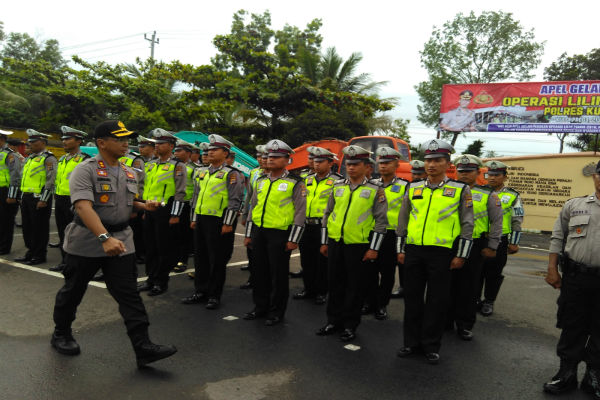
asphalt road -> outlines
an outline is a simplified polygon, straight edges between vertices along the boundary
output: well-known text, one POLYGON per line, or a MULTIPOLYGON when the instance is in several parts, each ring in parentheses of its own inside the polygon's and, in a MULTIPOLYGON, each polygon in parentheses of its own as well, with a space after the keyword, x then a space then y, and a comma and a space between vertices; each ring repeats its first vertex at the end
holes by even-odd
MULTIPOLYGON (((151 320, 150 334, 155 342, 174 344, 180 349, 176 355, 141 371, 136 368, 134 356, 115 302, 103 285, 90 286, 74 323, 74 334, 82 349, 81 355, 73 357, 60 355, 51 349, 49 342, 53 326, 51 317, 55 294, 62 284, 61 275, 48 273, 44 270, 58 261, 58 249, 49 249, 47 266, 26 269, 9 261, 23 252, 22 236, 16 236, 11 256, 0 261, 0 399, 228 399, 543 399, 542 384, 556 372, 555 345, 559 331, 554 327, 557 292, 544 283, 542 277, 547 258, 543 237, 526 238, 523 244, 533 246, 509 257, 505 280, 493 317, 479 319, 474 331, 475 340, 463 343, 453 332, 447 332, 443 342, 440 366, 429 366, 422 357, 399 359, 394 354, 402 343, 403 300, 393 300, 388 309, 390 319, 378 322, 371 316, 365 317, 358 330, 357 350, 347 350, 337 337, 318 337, 314 333, 325 321, 325 308, 306 301, 290 300, 285 324, 267 328, 261 321, 245 321, 240 317, 252 308, 251 293, 237 288, 247 279, 247 273, 238 268, 246 257, 239 234, 228 274, 221 308, 215 311, 206 310, 202 305, 181 305, 178 300, 192 292, 192 282, 184 275, 172 276, 168 293, 154 298, 142 295, 151 320)), ((291 293, 302 288, 301 280, 291 279, 291 293)), ((292 270, 299 269, 299 257, 292 257, 292 270)), ((569 399, 588 398, 577 391, 569 399)))

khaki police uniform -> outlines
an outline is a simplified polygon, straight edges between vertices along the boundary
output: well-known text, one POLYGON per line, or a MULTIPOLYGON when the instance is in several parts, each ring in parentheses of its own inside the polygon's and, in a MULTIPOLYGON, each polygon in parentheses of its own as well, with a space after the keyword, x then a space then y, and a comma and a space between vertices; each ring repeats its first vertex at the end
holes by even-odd
MULTIPOLYGON (((502 237, 496 253, 496 257, 484 260, 482 275, 480 286, 479 294, 484 296, 481 302, 482 314, 487 315, 491 314, 496 299, 504 279, 502 272, 507 262, 508 245, 511 244, 519 245, 521 234, 521 227, 524 216, 524 210, 520 195, 517 191, 509 187, 505 186, 494 193, 499 197, 503 213, 502 232, 502 237), (484 312, 486 307, 490 312, 484 312)), ((488 174, 495 173, 505 173, 508 166, 498 161, 490 161, 485 163, 488 168, 488 174)))
MULTIPOLYGON (((10 254, 13 240, 15 217, 19 207, 18 203, 7 203, 7 199, 17 199, 19 196, 19 191, 21 176, 22 157, 16 152, 6 145, 0 148, 0 255, 10 254)), ((7 138, 13 132, 0 130, 0 134, 7 138)))
MULTIPOLYGON (((277 324, 284 316, 289 295, 289 263, 291 252, 286 250, 287 242, 298 243, 303 233, 306 215, 306 189, 300 177, 296 177, 285 170, 281 176, 273 177, 270 173, 260 176, 256 183, 256 191, 253 192, 246 229, 246 237, 251 239, 255 267, 253 271, 253 298, 256 310, 247 314, 246 319, 253 319, 257 316, 270 314, 270 320, 277 324)), ((288 145, 279 140, 271 140, 266 146, 269 157, 275 157, 290 156, 294 152, 288 145)))
MULTIPOLYGON (((471 340, 473 327, 476 321, 477 305, 479 298, 479 287, 484 259, 481 252, 485 248, 497 251, 502 233, 502 209, 500 205, 500 200, 490 187, 475 184, 471 189, 473 204, 474 221, 473 238, 473 245, 469 257, 461 269, 452 270, 452 283, 450 307, 448 314, 448 327, 456 328, 459 336, 465 340, 471 340)), ((483 164, 478 157, 471 155, 463 155, 455 158, 454 163, 458 171, 478 171, 483 164)))
MULTIPOLYGON (((343 177, 331 171, 320 179, 316 173, 309 173, 304 180, 307 192, 306 203, 306 217, 305 230, 299 243, 300 257, 304 290, 294 295, 294 299, 315 298, 319 304, 324 304, 328 289, 327 284, 327 258, 320 253, 322 219, 335 183, 343 177)), ((314 146, 310 146, 308 150, 314 161, 333 161, 335 155, 326 149, 314 146)))
MULTIPOLYGON (((405 253, 404 272, 405 286, 404 343, 405 349, 422 348, 429 360, 429 355, 438 356, 444 330, 450 295, 451 272, 450 265, 454 257, 468 258, 472 244, 473 226, 473 211, 471 188, 463 183, 444 177, 441 182, 434 184, 427 179, 409 183, 400 212, 397 231, 398 239, 398 253, 405 253)), ((439 139, 435 139, 425 143, 425 159, 429 158, 449 156, 454 150, 451 145, 439 139)), ((429 362, 437 362, 433 359, 429 362)))
MULTIPOLYGON (((76 166, 86 159, 90 157, 88 154, 79 151, 72 154, 65 154, 59 159, 57 167, 57 173, 55 181, 55 210, 54 210, 57 229, 59 236, 59 246, 61 253, 61 261, 58 266, 51 268, 51 270, 58 271, 63 270, 65 263, 65 252, 63 248, 64 240, 64 232, 66 227, 73 219, 72 204, 70 198, 69 180, 72 173, 76 166)), ((61 128, 63 135, 61 139, 74 138, 84 139, 87 135, 86 133, 63 125, 61 128)))
MULTIPOLYGON (((335 183, 322 219, 322 244, 328 245, 328 287, 329 295, 326 309, 328 324, 344 330, 344 334, 350 336, 345 340, 352 340, 355 331, 361 320, 361 308, 364 302, 364 295, 370 270, 376 268, 375 262, 362 261, 368 250, 379 251, 385 236, 387 224, 387 204, 384 192, 379 185, 365 177, 359 184, 353 184, 349 179, 339 180, 335 183)), ((343 149, 346 163, 367 162, 370 152, 358 146, 351 145, 343 149)))
MULTIPOLYGON (((52 197, 56 177, 57 163, 56 157, 47 149, 40 152, 30 154, 25 161, 22 172, 21 187, 21 209, 23 236, 27 252, 24 257, 17 258, 16 261, 24 261, 29 264, 34 265, 45 262, 49 237, 49 224, 52 208, 52 197), (37 208, 38 202, 46 202, 46 207, 37 208)), ((28 128, 27 133, 29 137, 28 141, 43 140, 47 142, 47 135, 28 128)))
MULTIPOLYGON (((201 167, 196 171, 194 193, 192 200, 192 221, 196 222, 196 229, 194 234, 195 244, 195 255, 194 259, 195 275, 194 283, 195 292, 191 299, 183 299, 188 304, 203 296, 207 297, 211 308, 215 308, 219 306, 226 278, 226 266, 232 256, 237 214, 241 207, 244 187, 240 172, 225 162, 218 166, 201 167), (221 233, 224 224, 233 227, 232 232, 225 234, 221 233)), ((219 135, 209 135, 210 144, 209 149, 222 148, 228 150, 234 145, 219 135)))
MULTIPOLYGON (((559 254, 563 252, 565 260, 562 265, 562 284, 558 301, 557 326, 562 330, 557 347, 557 353, 565 367, 576 369, 580 361, 585 361, 588 367, 600 373, 600 252, 597 247, 600 242, 600 200, 595 193, 590 195, 569 200, 564 205, 554 225, 550 245, 550 253, 559 254)), ((600 164, 596 173, 600 173, 600 164)))

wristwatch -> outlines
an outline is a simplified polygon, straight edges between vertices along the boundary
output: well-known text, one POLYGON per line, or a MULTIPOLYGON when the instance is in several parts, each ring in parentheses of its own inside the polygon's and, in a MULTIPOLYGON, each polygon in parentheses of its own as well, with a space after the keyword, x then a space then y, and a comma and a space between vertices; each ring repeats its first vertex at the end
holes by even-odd
POLYGON ((97 237, 102 243, 109 239, 111 236, 110 237, 109 233, 104 233, 97 236, 97 237))

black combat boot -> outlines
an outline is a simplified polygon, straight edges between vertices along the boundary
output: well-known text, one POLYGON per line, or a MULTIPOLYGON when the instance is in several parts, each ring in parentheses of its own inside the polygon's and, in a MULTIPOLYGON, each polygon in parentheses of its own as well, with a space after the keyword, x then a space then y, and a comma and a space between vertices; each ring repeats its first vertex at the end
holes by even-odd
POLYGON ((553 377, 551 381, 544 384, 543 389, 546 392, 552 394, 561 394, 576 389, 578 384, 577 379, 577 364, 570 363, 561 359, 560 368, 557 374, 553 377))
POLYGON ((587 393, 591 394, 594 399, 600 400, 600 371, 593 369, 588 366, 585 373, 584 377, 581 383, 581 389, 587 393))
POLYGON ((136 356, 137 366, 142 367, 150 363, 169 357, 177 352, 177 350, 174 346, 168 345, 159 345, 151 342, 147 334, 133 335, 131 339, 136 356))
POLYGON ((80 354, 80 347, 73 337, 70 329, 64 330, 55 329, 55 330, 52 336, 51 343, 52 347, 55 348, 58 353, 66 355, 76 355, 80 354))

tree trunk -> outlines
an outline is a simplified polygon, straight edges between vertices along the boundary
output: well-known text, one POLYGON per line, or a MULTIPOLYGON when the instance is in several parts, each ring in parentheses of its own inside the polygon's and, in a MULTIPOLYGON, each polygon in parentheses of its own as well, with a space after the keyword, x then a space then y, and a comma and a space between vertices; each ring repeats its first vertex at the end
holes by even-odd
POLYGON ((451 143, 451 144, 454 148, 455 142, 456 144, 457 139, 461 132, 454 132, 453 135, 451 143))

